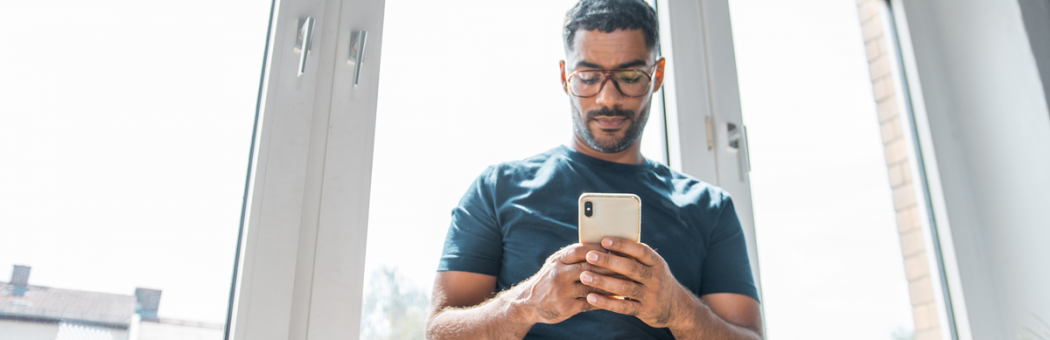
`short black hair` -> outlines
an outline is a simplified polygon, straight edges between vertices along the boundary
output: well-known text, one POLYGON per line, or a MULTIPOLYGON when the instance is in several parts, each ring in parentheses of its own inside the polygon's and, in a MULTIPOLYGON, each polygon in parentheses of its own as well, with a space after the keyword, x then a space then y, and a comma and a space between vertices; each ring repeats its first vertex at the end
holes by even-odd
POLYGON ((640 29, 645 37, 646 47, 655 53, 659 39, 659 25, 655 10, 643 0, 582 0, 566 13, 565 23, 563 31, 563 38, 566 52, 572 51, 575 34, 579 28, 589 31, 597 29, 602 32, 610 33, 618 29, 640 29))

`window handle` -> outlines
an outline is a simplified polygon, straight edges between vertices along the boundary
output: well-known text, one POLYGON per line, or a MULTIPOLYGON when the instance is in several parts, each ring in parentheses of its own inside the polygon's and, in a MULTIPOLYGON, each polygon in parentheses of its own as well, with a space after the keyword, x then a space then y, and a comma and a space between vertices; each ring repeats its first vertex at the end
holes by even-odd
POLYGON ((362 30, 360 31, 355 31, 351 32, 350 47, 347 63, 354 67, 353 84, 356 87, 359 83, 367 37, 367 31, 362 30))
POLYGON ((307 56, 312 47, 311 43, 314 23, 314 19, 311 17, 306 17, 308 18, 298 20, 298 32, 295 45, 294 50, 300 53, 300 58, 298 68, 298 77, 301 77, 305 72, 307 56))
POLYGON ((727 128, 728 150, 736 153, 738 160, 738 167, 740 174, 740 180, 744 182, 750 170, 750 165, 749 154, 746 131, 746 126, 738 127, 736 124, 728 123, 727 128))

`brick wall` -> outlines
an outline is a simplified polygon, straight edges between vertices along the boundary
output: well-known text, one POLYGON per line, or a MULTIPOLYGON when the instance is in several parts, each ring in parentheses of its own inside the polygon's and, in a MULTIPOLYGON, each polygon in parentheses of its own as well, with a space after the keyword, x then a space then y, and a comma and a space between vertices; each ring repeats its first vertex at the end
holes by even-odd
POLYGON ((884 0, 856 0, 863 39, 865 44, 869 70, 881 133, 890 187, 897 219, 897 224, 913 315, 916 340, 942 339, 934 296, 933 283, 928 263, 916 196, 911 175, 910 162, 902 125, 907 117, 901 115, 898 106, 898 95, 894 87, 897 75, 892 72, 891 63, 896 63, 894 53, 889 44, 892 40, 891 32, 884 31, 884 9, 884 0))

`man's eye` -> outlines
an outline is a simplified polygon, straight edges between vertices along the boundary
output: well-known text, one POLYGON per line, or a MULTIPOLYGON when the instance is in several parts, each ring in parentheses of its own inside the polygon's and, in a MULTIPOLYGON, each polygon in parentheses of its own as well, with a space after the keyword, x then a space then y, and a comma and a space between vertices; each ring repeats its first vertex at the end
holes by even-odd
POLYGON ((580 80, 582 83, 589 84, 593 84, 599 81, 601 77, 600 78, 600 74, 587 72, 582 72, 584 73, 578 73, 577 76, 580 80))
POLYGON ((630 84, 631 83, 635 83, 641 81, 643 77, 641 72, 633 71, 626 71, 624 72, 619 72, 617 76, 622 82, 630 84))

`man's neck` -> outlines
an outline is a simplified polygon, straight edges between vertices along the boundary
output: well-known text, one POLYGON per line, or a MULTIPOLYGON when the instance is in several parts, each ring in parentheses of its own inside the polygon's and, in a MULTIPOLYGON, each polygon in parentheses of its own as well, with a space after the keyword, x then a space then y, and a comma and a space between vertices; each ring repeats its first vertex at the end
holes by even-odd
POLYGON ((572 143, 568 145, 573 150, 588 156, 610 162, 625 164, 641 164, 645 162, 640 152, 640 140, 636 142, 627 148, 617 153, 605 153, 594 149, 581 140, 578 136, 574 136, 572 143))

